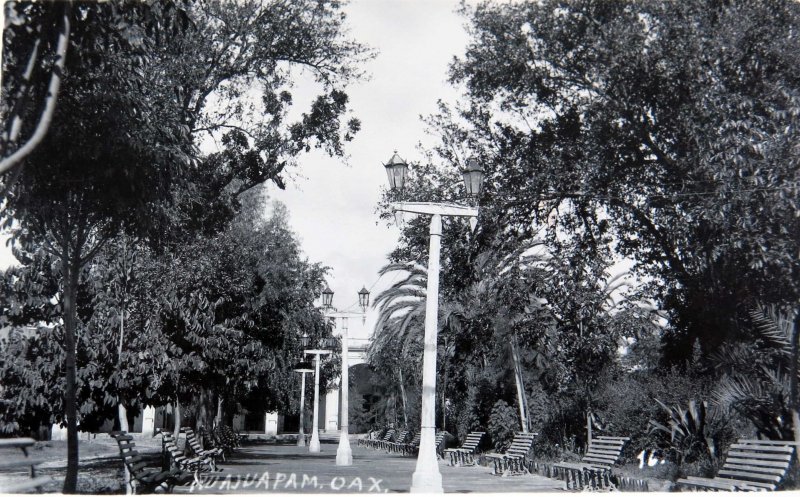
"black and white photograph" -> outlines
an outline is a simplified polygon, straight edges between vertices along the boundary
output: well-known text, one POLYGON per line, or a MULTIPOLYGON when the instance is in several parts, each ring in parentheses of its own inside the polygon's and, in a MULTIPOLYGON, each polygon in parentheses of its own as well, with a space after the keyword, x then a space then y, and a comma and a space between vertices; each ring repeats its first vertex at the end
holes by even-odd
POLYGON ((0 13, 0 494, 510 494, 800 491, 800 0, 1 0, 0 13))

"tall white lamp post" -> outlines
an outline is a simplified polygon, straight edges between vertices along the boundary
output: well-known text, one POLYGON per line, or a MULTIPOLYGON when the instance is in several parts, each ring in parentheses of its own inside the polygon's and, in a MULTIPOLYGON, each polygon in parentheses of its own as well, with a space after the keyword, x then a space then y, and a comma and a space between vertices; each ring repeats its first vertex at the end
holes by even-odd
MULTIPOLYGON (((332 302, 333 292, 327 287, 323 294, 323 304, 328 311, 325 316, 334 319, 342 317, 341 337, 342 341, 342 361, 341 384, 340 424, 341 428, 336 460, 336 465, 343 466, 351 466, 353 461, 351 448, 349 442, 349 349, 347 320, 352 313, 342 313, 332 312, 332 302)), ((363 286, 358 293, 359 306, 362 310, 364 322, 366 318, 366 311, 369 304, 369 291, 363 286)))
MULTIPOLYGON (((297 443, 297 446, 305 446, 304 421, 304 411, 305 389, 305 380, 306 374, 314 371, 310 362, 303 361, 298 363, 293 370, 301 373, 301 387, 299 411, 299 431, 297 443)), ((306 343, 302 344, 307 347, 307 336, 304 337, 306 343)))
POLYGON ((308 350, 303 350, 305 354, 315 355, 315 381, 314 388, 313 419, 312 434, 309 446, 309 452, 316 453, 320 453, 320 446, 318 424, 319 400, 319 391, 320 369, 321 356, 331 354, 332 350, 316 349, 312 349, 308 350))
MULTIPOLYGON (((423 362, 423 384, 421 414, 421 436, 417 464, 412 479, 411 493, 443 493, 442 478, 438 466, 435 443, 436 370, 438 311, 438 301, 442 216, 468 217, 472 226, 478 214, 478 208, 449 203, 400 202, 391 204, 394 211, 430 215, 430 242, 427 283, 423 362)), ((483 170, 475 159, 470 159, 462 172, 467 195, 474 198, 479 195, 483 179, 483 170)), ((385 166, 391 189, 403 189, 408 169, 408 164, 395 153, 385 166)))

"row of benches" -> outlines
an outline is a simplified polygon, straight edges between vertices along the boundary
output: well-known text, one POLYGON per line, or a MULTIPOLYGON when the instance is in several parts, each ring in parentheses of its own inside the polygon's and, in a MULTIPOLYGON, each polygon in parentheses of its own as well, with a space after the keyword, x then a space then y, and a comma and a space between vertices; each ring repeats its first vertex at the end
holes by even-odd
MULTIPOLYGON (((358 439, 358 445, 376 449, 381 449, 391 453, 399 453, 403 455, 415 455, 418 453, 421 440, 421 433, 417 433, 412 437, 411 432, 406 430, 399 432, 392 428, 387 428, 380 432, 374 433, 371 437, 367 438, 358 439)), ((441 452, 447 432, 441 431, 436 434, 435 444, 437 453, 441 458, 441 452)))
POLYGON ((186 437, 186 445, 190 453, 178 447, 175 437, 170 432, 161 432, 163 448, 170 460, 170 469, 166 471, 149 468, 146 460, 137 450, 132 436, 124 432, 118 431, 109 433, 117 442, 121 457, 127 472, 129 480, 126 484, 132 486, 135 493, 150 493, 160 488, 170 493, 175 486, 199 482, 200 473, 218 471, 218 460, 224 461, 240 443, 239 438, 229 429, 224 427, 212 432, 211 447, 204 448, 196 434, 189 428, 181 428, 186 437))
MULTIPOLYGON (((723 466, 715 478, 689 477, 677 480, 678 487, 710 490, 775 490, 787 473, 794 454, 794 442, 741 439, 731 446, 723 466)), ((545 476, 565 480, 568 489, 579 490, 587 487, 597 490, 609 490, 615 487, 611 469, 619 460, 628 437, 617 437, 599 436, 592 439, 583 458, 578 463, 562 462, 545 466, 545 476)), ((529 459, 536 433, 516 433, 508 450, 502 453, 491 453, 483 456, 494 464, 493 475, 505 475, 527 473, 531 465, 529 459)), ((460 447, 443 451, 450 457, 450 466, 474 464, 484 432, 471 432, 460 447)))

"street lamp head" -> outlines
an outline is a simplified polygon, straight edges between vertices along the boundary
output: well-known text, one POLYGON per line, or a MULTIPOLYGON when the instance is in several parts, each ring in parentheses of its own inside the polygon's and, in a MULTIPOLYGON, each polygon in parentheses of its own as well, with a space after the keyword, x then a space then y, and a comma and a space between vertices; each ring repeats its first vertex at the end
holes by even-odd
POLYGON ((390 188, 394 190, 396 189, 403 190, 408 170, 408 165, 395 151, 388 163, 384 164, 387 174, 389 180, 390 188))
POLYGON ((310 340, 309 335, 305 332, 304 331, 300 338, 301 345, 303 348, 307 348, 309 344, 310 340))
POLYGON ((296 364, 293 368, 295 372, 304 373, 313 373, 314 371, 312 364, 308 361, 301 361, 296 364))
POLYGON ((324 307, 326 308, 330 308, 332 304, 332 300, 334 292, 326 285, 326 288, 323 290, 322 295, 322 302, 324 307))
POLYGON ((358 293, 358 299, 359 305, 365 313, 369 304, 369 298, 370 292, 363 286, 361 290, 358 293))
POLYGON ((466 161, 466 165, 462 172, 464 182, 467 195, 472 198, 476 198, 480 195, 482 187, 484 175, 483 169, 477 159, 471 158, 466 161))

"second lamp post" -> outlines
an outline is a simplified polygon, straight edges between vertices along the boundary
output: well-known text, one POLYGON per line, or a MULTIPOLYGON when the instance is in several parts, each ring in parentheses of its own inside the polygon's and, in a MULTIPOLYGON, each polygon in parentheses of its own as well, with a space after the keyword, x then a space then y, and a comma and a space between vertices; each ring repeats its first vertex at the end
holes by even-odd
MULTIPOLYGON (((423 383, 421 413, 420 446, 415 471, 412 478, 411 493, 443 493, 442 478, 438 466, 435 443, 436 368, 439 282, 442 216, 468 217, 474 227, 473 221, 478 215, 478 208, 450 203, 398 202, 392 204, 393 211, 430 215, 430 239, 424 331, 423 368, 423 383)), ((483 170, 475 159, 470 159, 462 171, 467 196, 473 198, 479 196, 483 178, 483 170)), ((395 153, 385 166, 391 189, 403 190, 408 168, 408 164, 395 153)))
MULTIPOLYGON (((336 312, 332 305, 333 291, 326 287, 322 294, 325 316, 331 319, 342 318, 341 336, 342 348, 341 392, 340 413, 340 436, 336 459, 336 465, 343 466, 351 466, 353 461, 351 448, 349 442, 349 341, 347 320, 353 312, 336 312)), ((359 306, 362 310, 362 322, 365 322, 367 308, 369 304, 369 291, 363 287, 358 293, 359 306)))

